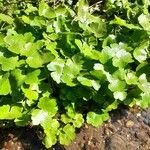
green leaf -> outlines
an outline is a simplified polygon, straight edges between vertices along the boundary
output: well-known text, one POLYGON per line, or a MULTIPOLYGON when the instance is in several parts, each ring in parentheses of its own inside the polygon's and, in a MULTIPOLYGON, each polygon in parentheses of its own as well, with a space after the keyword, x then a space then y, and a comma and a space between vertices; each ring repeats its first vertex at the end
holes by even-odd
POLYGON ((39 79, 38 76, 40 75, 41 71, 42 70, 37 69, 35 70, 31 72, 30 72, 26 75, 25 82, 27 84, 39 83, 39 79))
POLYGON ((26 14, 29 14, 38 10, 36 6, 35 8, 32 4, 28 3, 27 4, 27 9, 25 11, 26 14))
POLYGON ((24 83, 26 76, 25 74, 24 76, 24 71, 20 69, 15 69, 11 71, 11 75, 14 77, 17 82, 17 85, 20 86, 24 83))
POLYGON ((18 65, 18 57, 10 57, 8 58, 3 56, 2 58, 0 55, 0 63, 2 66, 2 70, 5 71, 9 71, 15 69, 18 65), (10 64, 11 64, 11 65, 10 66, 10 64))
POLYGON ((49 7, 47 3, 45 2, 43 1, 45 0, 42 0, 39 4, 39 10, 38 11, 40 16, 43 16, 50 19, 51 18, 55 18, 55 12, 53 8, 49 7))
POLYGON ((71 118, 67 115, 66 114, 62 114, 61 117, 61 121, 66 124, 71 123, 72 122, 72 118, 71 118))
POLYGON ((99 81, 91 80, 87 78, 80 76, 78 77, 77 78, 77 79, 81 84, 85 86, 92 87, 96 90, 98 91, 100 87, 99 81))
POLYGON ((138 77, 137 77, 135 72, 131 71, 128 71, 126 74, 125 79, 126 83, 130 85, 135 84, 137 84, 138 80, 138 77))
POLYGON ((150 105, 150 95, 146 94, 147 93, 142 93, 141 96, 142 96, 142 100, 137 103, 140 103, 140 106, 143 108, 148 108, 150 105))
POLYGON ((122 101, 126 99, 127 95, 127 93, 122 91, 117 91, 113 93, 115 99, 117 100, 117 99, 122 101))
POLYGON ((77 19, 80 21, 84 23, 87 21, 87 16, 89 11, 89 7, 87 1, 85 0, 79 0, 77 4, 78 9, 77 12, 77 19))
POLYGON ((28 43, 32 42, 31 43, 34 41, 34 37, 33 37, 31 32, 28 32, 23 35, 24 34, 17 34, 14 30, 14 33, 8 33, 6 37, 5 36, 4 40, 8 48, 8 50, 16 54, 22 53, 24 52, 25 54, 27 49, 27 53, 28 52, 27 48, 31 45, 28 43))
POLYGON ((67 61, 63 68, 63 72, 61 78, 62 82, 66 83, 68 86, 73 86, 76 84, 74 83, 73 82, 73 81, 77 76, 80 72, 81 68, 81 65, 78 64, 74 62, 70 59, 67 59, 67 61))
POLYGON ((10 107, 9 105, 2 105, 4 106, 0 106, 0 113, 1 111, 0 115, 0 119, 2 120, 7 119, 7 120, 14 119, 18 118, 22 116, 22 108, 17 106, 10 107))
POLYGON ((128 63, 132 63, 133 62, 132 55, 128 52, 127 52, 124 50, 119 50, 116 54, 116 56, 112 59, 113 63, 113 64, 115 67, 124 68, 128 63))
POLYGON ((86 57, 91 58, 89 59, 99 60, 101 56, 101 53, 99 51, 95 50, 94 50, 92 46, 90 46, 85 42, 82 43, 80 40, 76 39, 75 38, 75 42, 78 47, 79 48, 81 53, 86 57))
POLYGON ((54 49, 56 49, 57 43, 55 42, 50 42, 50 43, 46 41, 46 49, 49 50, 57 59, 59 57, 58 52, 54 49))
POLYGON ((64 60, 59 58, 57 59, 54 60, 54 61, 47 65, 48 70, 52 71, 51 76, 55 82, 56 81, 58 83, 62 82, 61 81, 61 77, 63 72, 64 62, 64 60))
POLYGON ((139 24, 145 29, 143 30, 150 31, 150 14, 145 14, 147 15, 141 14, 138 18, 139 24))
POLYGON ((43 140, 43 144, 47 147, 45 148, 50 148, 57 143, 57 139, 56 135, 54 135, 50 132, 48 133, 47 133, 43 140))
POLYGON ((38 107, 43 110, 43 111, 48 112, 49 115, 53 117, 54 116, 56 115, 58 109, 57 106, 56 99, 53 98, 43 97, 41 98, 40 99, 38 103, 38 107))
POLYGON ((150 82, 147 81, 146 75, 144 72, 141 76, 140 74, 138 87, 145 93, 149 95, 150 95, 150 82))
POLYGON ((148 52, 149 42, 150 44, 149 40, 147 40, 143 41, 140 45, 137 46, 139 47, 136 47, 133 53, 134 56, 136 60, 138 60, 140 63, 144 61, 148 58, 148 52))
POLYGON ((53 119, 50 117, 46 118, 42 123, 41 121, 41 126, 42 126, 46 135, 43 140, 43 145, 44 143, 47 148, 53 147, 51 146, 55 144, 56 144, 57 140, 57 135, 59 126, 60 126, 59 122, 55 119, 53 119))
POLYGON ((60 131, 59 136, 59 138, 60 144, 65 145, 69 145, 75 138, 75 128, 69 124, 65 125, 67 126, 63 126, 65 127, 60 131))
POLYGON ((14 19, 11 17, 7 15, 0 13, 0 20, 8 23, 9 24, 13 24, 14 19))
POLYGON ((22 85, 22 90, 24 93, 25 97, 31 101, 34 100, 38 100, 39 95, 37 91, 32 90, 31 88, 24 88, 22 85))
POLYGON ((83 115, 78 113, 77 113, 74 118, 74 119, 73 123, 74 127, 80 128, 84 122, 83 115))
POLYGON ((38 125, 42 123, 46 118, 47 120, 48 114, 48 113, 40 109, 34 109, 31 114, 32 116, 31 117, 33 126, 34 125, 38 125))
POLYGON ((37 68, 42 67, 43 63, 43 61, 39 53, 34 53, 26 59, 27 64, 32 68, 37 68))
POLYGON ((9 76, 9 74, 5 74, 2 76, 0 76, 0 95, 8 95, 11 91, 11 86, 8 78, 9 76))
POLYGON ((4 39, 5 35, 0 32, 0 46, 4 46, 4 39))
POLYGON ((90 112, 87 114, 87 118, 85 119, 87 119, 87 123, 91 124, 96 127, 97 127, 101 125, 102 125, 103 122, 109 119, 109 114, 107 113, 102 114, 98 114, 94 112, 90 112))
POLYGON ((118 79, 113 79, 108 86, 109 89, 113 92, 120 91, 124 91, 126 86, 126 83, 125 82, 118 79))
POLYGON ((49 115, 48 118, 46 118, 42 123, 41 121, 41 126, 42 126, 46 134, 50 133, 54 135, 55 134, 57 134, 59 126, 60 126, 59 122, 55 119, 52 119, 49 115))
POLYGON ((14 121, 17 126, 21 126, 22 127, 26 126, 31 122, 31 118, 30 114, 25 112, 26 113, 23 113, 21 117, 15 119, 14 121))
POLYGON ((123 26, 130 29, 136 29, 140 30, 141 28, 137 25, 126 23, 126 20, 124 20, 119 17, 115 16, 115 19, 109 23, 112 24, 117 24, 121 26, 123 26))
POLYGON ((117 108, 119 104, 117 100, 115 100, 115 101, 107 106, 103 111, 105 114, 105 112, 109 112, 113 110, 117 109, 117 108))

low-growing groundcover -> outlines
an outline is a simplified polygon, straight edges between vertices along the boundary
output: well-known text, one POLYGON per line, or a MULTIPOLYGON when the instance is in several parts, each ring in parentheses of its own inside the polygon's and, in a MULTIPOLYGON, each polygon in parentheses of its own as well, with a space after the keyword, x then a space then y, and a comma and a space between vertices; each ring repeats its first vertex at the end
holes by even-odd
POLYGON ((97 127, 105 121, 109 119, 109 112, 114 109, 120 104, 123 104, 131 106, 138 105, 146 109, 150 104, 150 11, 150 4, 149 0, 110 0, 100 1, 89 6, 85 0, 80 0, 74 5, 72 0, 68 1, 62 0, 58 1, 52 0, 46 1, 42 0, 36 1, 20 1, 14 0, 10 1, 0 0, 0 119, 2 123, 5 120, 13 120, 17 126, 24 126, 28 125, 39 126, 44 130, 43 141, 44 145, 48 148, 55 144, 58 140, 62 145, 69 145, 71 141, 75 138, 75 131, 82 126, 84 122, 97 127))

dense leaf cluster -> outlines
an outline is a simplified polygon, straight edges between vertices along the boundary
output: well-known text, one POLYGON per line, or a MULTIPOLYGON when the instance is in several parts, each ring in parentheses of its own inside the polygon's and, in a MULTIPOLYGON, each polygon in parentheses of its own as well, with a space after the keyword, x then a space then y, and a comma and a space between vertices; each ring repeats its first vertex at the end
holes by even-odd
POLYGON ((147 0, 105 0, 105 2, 98 2, 89 6, 85 0, 79 0, 74 6, 73 1, 60 0, 56 4, 54 0, 46 1, 42 0, 36 1, 6 1, 0 0, 0 120, 13 120, 19 126, 24 126, 29 124, 36 125, 40 125, 44 132, 43 142, 48 149, 58 141, 62 144, 67 145, 75 138, 75 129, 81 127, 84 121, 97 127, 109 118, 109 112, 114 109, 120 104, 125 104, 131 106, 138 105, 144 108, 150 106, 150 15, 149 8, 150 2, 147 0))

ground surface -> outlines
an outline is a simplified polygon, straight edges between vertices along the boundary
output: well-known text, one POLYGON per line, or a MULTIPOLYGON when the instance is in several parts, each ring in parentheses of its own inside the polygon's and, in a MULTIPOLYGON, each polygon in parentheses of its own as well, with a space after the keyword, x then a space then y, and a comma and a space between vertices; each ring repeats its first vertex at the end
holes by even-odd
MULTIPOLYGON (((72 143, 70 146, 63 147, 58 144, 52 149, 55 150, 150 150, 150 108, 145 110, 140 110, 137 108, 133 108, 129 110, 126 108, 120 108, 120 109, 113 112, 112 115, 111 119, 101 127, 99 128, 95 128, 91 126, 86 125, 86 124, 78 131, 76 139, 72 143)), ((12 129, 5 129, 7 130, 1 129, 0 132, 0 149, 5 150, 44 150, 45 148, 43 147, 36 134, 36 129, 30 128, 20 128, 14 129, 10 128, 12 129)))

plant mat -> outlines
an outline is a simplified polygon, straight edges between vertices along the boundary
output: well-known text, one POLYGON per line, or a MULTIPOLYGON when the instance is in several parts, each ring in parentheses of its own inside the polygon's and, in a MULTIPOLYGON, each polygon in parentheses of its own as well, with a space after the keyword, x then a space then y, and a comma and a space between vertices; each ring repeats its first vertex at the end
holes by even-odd
MULTIPOLYGON (((102 126, 98 128, 95 128, 89 125, 85 124, 84 125, 81 129, 77 131, 77 136, 75 140, 73 141, 71 145, 63 147, 62 145, 58 144, 57 144, 52 148, 50 149, 55 150, 121 150, 149 150, 150 148, 150 108, 142 110, 138 108, 132 108, 128 109, 124 107, 119 108, 119 109, 114 111, 111 115, 111 119, 102 126)), ((37 129, 30 127, 26 128, 10 128, 6 129, 2 128, 0 130, 0 149, 5 150, 46 150, 39 139, 36 133, 37 133, 37 129)))

